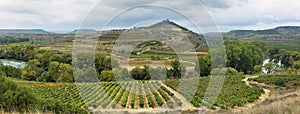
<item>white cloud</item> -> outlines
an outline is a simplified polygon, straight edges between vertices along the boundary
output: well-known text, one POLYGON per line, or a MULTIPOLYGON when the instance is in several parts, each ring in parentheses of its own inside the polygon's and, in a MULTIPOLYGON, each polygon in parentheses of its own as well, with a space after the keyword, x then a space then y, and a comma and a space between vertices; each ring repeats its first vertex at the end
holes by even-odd
POLYGON ((274 27, 281 25, 283 25, 288 23, 292 23, 296 24, 293 26, 299 26, 300 20, 300 13, 297 12, 300 11, 300 1, 298 0, 248 0, 248 1, 241 5, 234 5, 229 8, 225 9, 217 9, 209 8, 209 9, 211 13, 214 17, 219 25, 222 27, 219 27, 225 30, 228 30, 228 28, 233 28, 237 29, 241 28, 250 27, 249 29, 255 28, 274 27))
MULTIPOLYGON (((285 25, 293 25, 295 26, 300 25, 300 6, 300 0, 125 0, 47 0, 0 0, 0 12, 1 16, 0 21, 0 28, 41 28, 53 31, 70 30, 78 27, 92 9, 96 6, 98 2, 102 1, 94 11, 90 17, 87 17, 88 22, 84 23, 83 26, 96 28, 107 23, 115 14, 111 14, 111 12, 119 12, 130 6, 131 7, 141 4, 153 4, 165 6, 175 7, 174 11, 179 11, 190 16, 187 18, 194 20, 194 23, 199 23, 205 28, 209 28, 207 31, 216 29, 212 25, 211 19, 207 18, 207 14, 205 10, 194 1, 200 2, 211 15, 219 27, 221 31, 226 31, 234 29, 262 29, 285 25)), ((196 29, 191 22, 187 21, 185 17, 177 14, 172 11, 164 9, 157 9, 153 8, 139 8, 127 12, 115 21, 115 28, 119 23, 121 27, 132 26, 143 21, 158 20, 169 18, 194 30, 196 29)))

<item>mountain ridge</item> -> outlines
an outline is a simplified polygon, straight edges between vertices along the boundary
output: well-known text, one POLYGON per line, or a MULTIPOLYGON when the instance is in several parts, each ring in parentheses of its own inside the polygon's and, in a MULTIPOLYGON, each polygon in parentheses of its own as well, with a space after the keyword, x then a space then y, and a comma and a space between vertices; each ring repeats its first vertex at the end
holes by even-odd
POLYGON ((42 29, 0 29, 0 34, 51 34, 53 33, 42 29))
POLYGON ((261 40, 289 40, 300 39, 300 26, 278 26, 278 27, 270 29, 258 30, 233 30, 226 33, 223 33, 223 36, 228 38, 243 39, 261 40))

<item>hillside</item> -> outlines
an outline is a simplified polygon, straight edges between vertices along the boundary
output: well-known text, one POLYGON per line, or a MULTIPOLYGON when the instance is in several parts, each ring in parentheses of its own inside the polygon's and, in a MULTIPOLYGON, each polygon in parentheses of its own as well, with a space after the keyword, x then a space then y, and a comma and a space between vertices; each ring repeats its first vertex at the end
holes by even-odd
POLYGON ((149 26, 141 27, 135 27, 131 29, 123 30, 115 30, 107 31, 102 34, 101 35, 99 39, 101 41, 106 41, 109 39, 113 39, 115 40, 121 36, 125 36, 129 38, 131 37, 133 39, 139 37, 139 38, 142 37, 144 38, 149 37, 153 37, 157 38, 157 41, 161 41, 162 38, 169 38, 170 41, 186 41, 186 39, 190 40, 192 42, 196 49, 201 48, 207 48, 206 40, 205 40, 203 35, 198 34, 190 30, 167 19, 149 26), (135 32, 139 32, 140 33, 135 33, 135 32), (147 31, 148 33, 144 32, 147 31))
POLYGON ((234 30, 227 33, 224 33, 224 36, 228 38, 244 39, 253 40, 299 40, 300 38, 300 27, 298 26, 280 26, 282 27, 277 27, 272 29, 260 30, 234 30))

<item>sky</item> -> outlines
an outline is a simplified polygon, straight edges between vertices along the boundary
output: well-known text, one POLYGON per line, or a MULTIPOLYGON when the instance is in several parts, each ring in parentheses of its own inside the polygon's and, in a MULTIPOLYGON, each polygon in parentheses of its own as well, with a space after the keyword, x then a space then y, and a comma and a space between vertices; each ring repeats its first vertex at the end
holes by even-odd
POLYGON ((130 28, 136 26, 148 25, 167 18, 194 31, 201 31, 202 29, 206 32, 225 32, 238 29, 249 29, 256 30, 274 28, 278 26, 300 26, 300 0, 0 0, 0 29, 15 29, 20 28, 24 29, 39 28, 54 32, 61 31, 71 31, 77 28, 88 28, 100 30, 107 29, 111 29, 130 28))

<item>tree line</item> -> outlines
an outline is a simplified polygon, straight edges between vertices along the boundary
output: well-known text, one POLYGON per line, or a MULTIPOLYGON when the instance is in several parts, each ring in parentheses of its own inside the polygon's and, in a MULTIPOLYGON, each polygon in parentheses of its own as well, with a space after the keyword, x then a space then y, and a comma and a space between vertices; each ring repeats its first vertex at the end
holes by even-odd
POLYGON ((5 44, 14 43, 27 42, 31 40, 28 38, 17 38, 7 37, 3 37, 5 38, 0 38, 0 44, 5 44))

